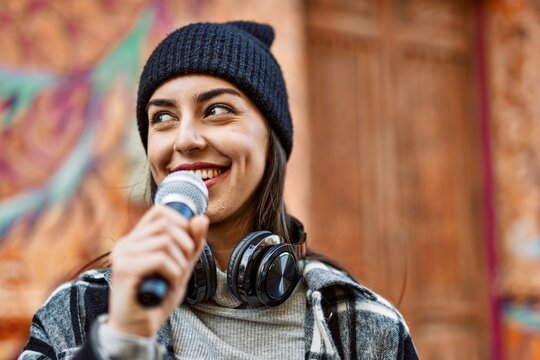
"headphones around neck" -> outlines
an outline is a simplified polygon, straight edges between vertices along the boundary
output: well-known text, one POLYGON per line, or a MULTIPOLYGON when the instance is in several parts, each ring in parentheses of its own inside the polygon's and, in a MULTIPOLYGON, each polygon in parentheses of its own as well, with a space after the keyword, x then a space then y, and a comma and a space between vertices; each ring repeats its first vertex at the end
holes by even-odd
MULTIPOLYGON (((292 217, 292 244, 286 242, 280 237, 268 231, 256 231, 249 234, 238 242, 230 257, 227 269, 227 285, 232 294, 242 302, 255 306, 276 306, 286 301, 296 287, 302 276, 303 259, 306 253, 306 236, 302 224, 292 217)), ((194 268, 188 287, 185 301, 192 305, 208 301, 215 293, 217 285, 216 274, 216 264, 210 247, 206 244, 197 263, 194 268)))

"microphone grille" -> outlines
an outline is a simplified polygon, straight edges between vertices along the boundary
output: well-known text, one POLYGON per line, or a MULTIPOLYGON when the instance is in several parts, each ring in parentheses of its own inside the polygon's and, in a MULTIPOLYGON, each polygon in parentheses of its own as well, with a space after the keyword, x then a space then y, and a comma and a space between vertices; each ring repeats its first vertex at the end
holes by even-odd
POLYGON ((194 212, 197 214, 202 214, 206 212, 208 204, 208 189, 200 177, 188 171, 178 171, 170 174, 162 181, 157 190, 154 202, 157 203, 165 203, 167 195, 175 194, 179 194, 192 201, 195 206, 194 212))

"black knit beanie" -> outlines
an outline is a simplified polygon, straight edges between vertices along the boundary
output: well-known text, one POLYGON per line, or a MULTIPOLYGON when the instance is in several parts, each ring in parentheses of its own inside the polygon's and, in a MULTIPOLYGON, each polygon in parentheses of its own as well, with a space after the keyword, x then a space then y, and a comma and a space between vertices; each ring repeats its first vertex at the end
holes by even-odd
POLYGON ((292 149, 293 128, 288 105, 288 98, 282 73, 279 65, 269 50, 274 38, 274 32, 271 26, 247 21, 237 21, 220 24, 212 23, 196 23, 177 29, 166 37, 153 52, 145 65, 140 78, 136 108, 138 128, 145 150, 147 150, 148 122, 146 106, 153 92, 164 82, 179 75, 188 74, 207 74, 221 78, 233 84, 246 94, 262 113, 277 136, 288 158, 292 149))

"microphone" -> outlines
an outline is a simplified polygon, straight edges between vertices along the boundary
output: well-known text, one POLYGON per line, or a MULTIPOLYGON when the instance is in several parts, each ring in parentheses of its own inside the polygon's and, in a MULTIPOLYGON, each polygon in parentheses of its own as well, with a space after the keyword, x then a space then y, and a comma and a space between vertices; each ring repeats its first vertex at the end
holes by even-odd
MULTIPOLYGON (((155 197, 154 203, 165 204, 171 207, 177 211, 188 220, 195 215, 202 214, 206 212, 208 204, 208 189, 200 177, 188 171, 178 171, 170 174, 162 181, 157 190, 155 197)), ((166 296, 168 289, 168 282, 159 275, 153 275, 145 278, 139 286, 137 293, 137 301, 144 307, 149 308, 159 306, 166 296)))

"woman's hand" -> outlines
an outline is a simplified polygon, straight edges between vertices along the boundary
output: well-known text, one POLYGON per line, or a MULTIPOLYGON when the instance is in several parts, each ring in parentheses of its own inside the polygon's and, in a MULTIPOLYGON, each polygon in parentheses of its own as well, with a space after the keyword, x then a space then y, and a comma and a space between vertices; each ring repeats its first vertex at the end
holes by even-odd
POLYGON ((196 216, 188 221, 174 210, 164 205, 156 204, 148 211, 130 233, 118 241, 111 252, 112 274, 112 287, 109 300, 109 316, 108 325, 113 329, 125 333, 149 337, 155 335, 160 326, 169 316, 174 309, 183 299, 193 268, 199 257, 204 244, 209 222, 206 216, 202 215, 196 216), (146 308, 140 305, 136 299, 137 289, 145 277, 158 274, 168 282, 169 289, 166 297, 160 306, 152 308, 146 308))

